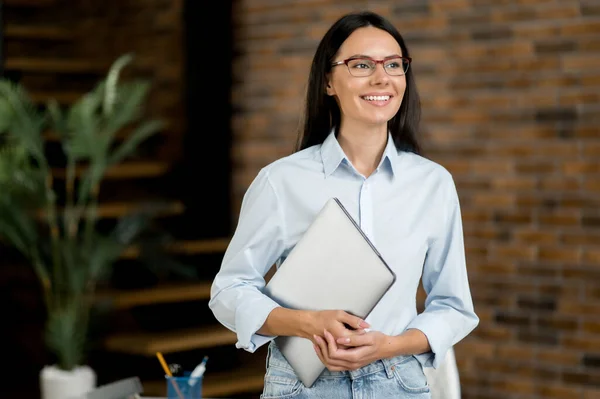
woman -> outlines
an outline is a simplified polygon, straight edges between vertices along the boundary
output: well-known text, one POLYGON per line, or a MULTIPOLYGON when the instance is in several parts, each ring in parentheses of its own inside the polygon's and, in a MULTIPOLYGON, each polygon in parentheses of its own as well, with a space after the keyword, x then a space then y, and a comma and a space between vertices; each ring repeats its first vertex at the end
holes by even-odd
POLYGON ((478 319, 474 312, 467 277, 458 197, 450 174, 442 167, 418 155, 417 131, 420 109, 408 52, 403 40, 392 24, 373 12, 347 14, 333 24, 320 42, 313 60, 309 79, 304 130, 299 136, 297 152, 272 163, 261 170, 244 196, 238 225, 213 284, 209 306, 218 320, 238 335, 237 347, 252 352, 277 336, 299 336, 313 341, 315 350, 327 368, 311 388, 302 384, 272 341, 269 346, 263 398, 430 398, 430 393, 422 367, 438 366, 449 349, 477 326, 478 319), (342 311, 304 311, 283 308, 262 293, 265 275, 274 263, 281 264, 323 205, 332 196, 340 199, 399 278, 365 321, 342 311), (427 295, 425 311, 416 315, 416 292, 421 276, 427 295))

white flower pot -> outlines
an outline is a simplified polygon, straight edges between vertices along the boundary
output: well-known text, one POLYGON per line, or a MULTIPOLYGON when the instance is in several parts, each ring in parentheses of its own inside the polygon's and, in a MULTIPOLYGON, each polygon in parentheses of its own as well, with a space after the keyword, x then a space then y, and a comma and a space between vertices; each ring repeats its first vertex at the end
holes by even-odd
POLYGON ((41 399, 66 399, 77 398, 90 391, 96 387, 96 373, 88 366, 80 366, 70 371, 61 370, 56 365, 51 366, 45 366, 40 372, 40 379, 41 399))

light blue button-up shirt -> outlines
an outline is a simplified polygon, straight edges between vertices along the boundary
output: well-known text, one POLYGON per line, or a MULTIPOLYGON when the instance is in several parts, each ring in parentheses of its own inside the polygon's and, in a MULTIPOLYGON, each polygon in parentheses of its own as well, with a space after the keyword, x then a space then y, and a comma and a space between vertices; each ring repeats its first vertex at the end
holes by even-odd
POLYGON ((270 312, 279 305, 264 294, 265 276, 274 263, 279 266, 301 237, 328 199, 337 196, 398 277, 395 283, 366 319, 372 329, 390 335, 398 335, 408 329, 420 329, 428 339, 432 351, 416 356, 423 365, 437 367, 443 359, 448 349, 462 339, 476 327, 479 320, 474 311, 467 275, 459 201, 452 177, 442 166, 415 154, 397 150, 390 135, 378 168, 367 178, 358 173, 342 150, 335 136, 332 132, 322 145, 316 145, 276 161, 263 168, 249 187, 243 199, 237 228, 225 253, 220 270, 213 282, 209 306, 217 319, 226 327, 237 333, 236 347, 252 352, 274 338, 257 334, 270 312), (421 277, 427 296, 424 312, 417 314, 416 294, 421 277))

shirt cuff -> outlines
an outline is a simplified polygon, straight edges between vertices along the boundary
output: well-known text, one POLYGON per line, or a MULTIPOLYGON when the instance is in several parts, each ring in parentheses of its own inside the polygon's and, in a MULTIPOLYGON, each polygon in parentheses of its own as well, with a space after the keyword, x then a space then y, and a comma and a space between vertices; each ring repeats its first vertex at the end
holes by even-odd
POLYGON ((238 340, 236 344, 236 348, 243 349, 249 352, 255 352, 258 348, 274 339, 276 336, 266 336, 255 333, 262 327, 271 311, 280 305, 267 296, 261 296, 250 300, 245 300, 244 303, 240 304, 236 310, 236 322, 235 322, 238 340))
POLYGON ((429 367, 438 368, 443 361, 447 352, 452 345, 451 340, 454 334, 442 320, 438 315, 434 314, 430 315, 422 313, 413 320, 407 327, 407 329, 418 329, 426 336, 432 351, 416 355, 416 359, 420 362, 423 367, 429 367))

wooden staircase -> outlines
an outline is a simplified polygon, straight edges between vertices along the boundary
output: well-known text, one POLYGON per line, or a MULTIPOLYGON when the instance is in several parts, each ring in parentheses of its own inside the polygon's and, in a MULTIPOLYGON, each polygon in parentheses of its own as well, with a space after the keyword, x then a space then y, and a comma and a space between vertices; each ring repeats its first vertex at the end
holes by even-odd
MULTIPOLYGON (((174 187, 194 183, 178 180, 177 161, 158 156, 156 146, 148 145, 135 158, 108 170, 102 184, 99 214, 101 224, 140 209, 150 199, 161 202, 162 206, 157 221, 174 238, 162 247, 166 254, 196 270, 196 278, 186 278, 158 270, 157 276, 139 278, 144 249, 136 245, 127 249, 115 267, 116 277, 99 287, 95 300, 99 309, 106 312, 107 323, 101 327, 100 344, 90 355, 91 364, 97 371, 100 383, 135 375, 142 379, 146 395, 165 395, 166 386, 156 352, 162 352, 167 360, 191 368, 207 354, 209 359, 203 390, 206 397, 257 398, 263 386, 265 347, 253 355, 235 348, 236 336, 217 322, 208 309, 211 282, 220 265, 220 261, 230 238, 212 235, 190 209, 191 204, 174 187), (194 236, 196 229, 201 233, 194 236)), ((114 57, 104 60, 82 58, 77 51, 87 38, 60 18, 53 18, 68 1, 62 0, 9 0, 3 2, 5 18, 3 32, 6 43, 3 70, 5 75, 24 84, 34 102, 41 106, 54 98, 62 107, 72 104, 93 87, 96 81, 105 75, 114 57), (56 45, 58 53, 46 56, 20 50, 36 47, 47 52, 56 45), (49 15, 41 24, 37 18, 31 17, 36 9, 49 15)), ((58 134, 46 131, 47 151, 60 152, 60 144, 58 134)), ((66 172, 59 156, 53 170, 54 179, 59 183, 64 180, 66 172)), ((162 142, 181 139, 168 129, 159 133, 162 142)), ((125 137, 130 131, 124 130, 118 137, 125 137)), ((85 168, 78 168, 76 173, 79 177, 85 168)), ((150 65, 158 60, 148 60, 150 65)))

